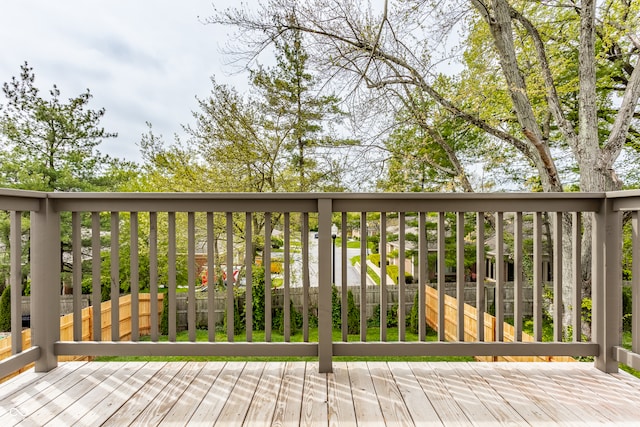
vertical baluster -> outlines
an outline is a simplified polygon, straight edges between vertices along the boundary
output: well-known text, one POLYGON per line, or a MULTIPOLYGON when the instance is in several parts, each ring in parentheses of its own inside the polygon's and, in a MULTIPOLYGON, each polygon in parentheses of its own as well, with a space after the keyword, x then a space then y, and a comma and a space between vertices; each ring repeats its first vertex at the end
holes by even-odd
POLYGON ((581 229, 581 214, 575 211, 572 215, 572 254, 573 258, 572 266, 573 288, 573 341, 577 342, 581 341, 581 332, 582 328, 581 324, 582 304, 582 278, 581 255, 581 240, 582 236, 581 229))
MULTIPOLYGON (((149 262, 150 312, 150 331, 151 341, 155 342, 158 341, 159 336, 158 301, 158 243, 157 212, 149 212, 149 262)), ((167 294, 163 295, 166 299, 167 294)))
POLYGON ((92 298, 93 320, 93 340, 98 341, 102 341, 101 314, 101 301, 102 297, 101 288, 101 253, 100 230, 100 216, 99 212, 91 212, 92 226, 91 236, 92 242, 92 247, 91 251, 92 255, 92 298))
POLYGON ((554 223, 553 234, 554 256, 553 279, 554 283, 553 302, 554 311, 553 315, 554 329, 554 340, 560 342, 563 340, 563 317, 562 294, 562 220, 562 212, 556 212, 554 216, 554 223))
POLYGON ((542 341, 542 331, 543 321, 542 316, 543 298, 542 300, 543 290, 542 263, 542 212, 535 212, 533 220, 533 313, 534 341, 542 341))
POLYGON ((640 353, 640 219, 639 221, 640 214, 639 210, 632 213, 632 277, 632 351, 636 353, 640 353))
POLYGON ((426 341, 426 285, 429 280, 428 275, 428 241, 426 229, 426 212, 419 212, 419 239, 418 243, 419 259, 419 270, 418 299, 418 319, 419 323, 418 328, 419 341, 426 341))
MULTIPOLYGON (((341 260, 341 287, 342 301, 347 301, 348 292, 347 273, 347 238, 346 240, 347 232, 347 213, 342 211, 341 220, 342 251, 341 260)), ((348 324, 347 310, 343 310, 341 313, 341 318, 342 324, 348 324)), ((348 337, 347 328, 341 328, 342 332, 342 339, 345 343, 348 337)))
POLYGON ((283 304, 284 322, 284 341, 289 343, 290 339, 291 320, 290 303, 290 213, 285 211, 284 216, 284 270, 283 268, 284 276, 284 300, 283 304))
POLYGON ((177 314, 176 303, 176 294, 177 290, 176 277, 176 264, 177 260, 176 249, 176 212, 168 212, 168 291, 166 295, 168 298, 168 339, 172 342, 176 341, 176 318, 177 314))
POLYGON ((139 340, 139 256, 138 229, 139 224, 137 212, 130 212, 130 274, 131 310, 131 340, 135 342, 139 340))
POLYGON ((303 342, 309 342, 309 291, 310 285, 309 262, 309 215, 307 211, 302 214, 301 234, 302 262, 303 299, 303 342))
MULTIPOLYGON (((208 314, 208 322, 207 326, 208 330, 208 340, 214 343, 216 332, 215 309, 215 275, 214 254, 215 250, 214 243, 214 216, 213 212, 207 212, 206 222, 207 224, 207 284, 208 314)), ((248 298, 250 298, 251 293, 250 282, 248 279, 247 286, 248 298)), ((250 311, 247 315, 250 316, 250 311)), ((250 328, 247 332, 250 333, 250 328)))
POLYGON ((317 202, 318 210, 318 227, 319 231, 318 248, 318 359, 318 369, 320 373, 332 373, 333 342, 332 333, 332 301, 331 274, 330 270, 331 266, 331 224, 333 209, 332 199, 326 198, 319 198, 317 202))
POLYGON ((187 217, 187 236, 187 254, 188 264, 187 268, 188 274, 188 294, 187 317, 189 341, 194 342, 196 341, 196 306, 195 283, 195 268, 196 264, 195 257, 195 212, 188 212, 187 217))
POLYGON ((398 311, 397 315, 398 323, 398 331, 399 341, 405 341, 406 310, 405 297, 406 284, 405 271, 405 212, 399 212, 399 246, 398 285, 398 311))
MULTIPOLYGON (((226 217, 226 299, 227 341, 234 342, 234 274, 233 256, 234 244, 233 227, 233 216, 232 212, 227 212, 226 217)), ((270 247, 270 239, 265 239, 265 248, 270 247)))
POLYGON ((252 220, 252 212, 246 212, 245 219, 245 301, 245 320, 246 336, 247 342, 252 342, 253 319, 252 282, 253 253, 252 220))
POLYGON ((457 260, 456 273, 456 287, 457 309, 457 340, 461 342, 465 341, 464 330, 464 309, 465 265, 464 263, 465 259, 465 244, 464 237, 465 233, 464 228, 464 212, 457 212, 456 219, 456 256, 457 260))
MULTIPOLYGON (((10 216, 10 281, 11 291, 10 295, 11 315, 11 354, 17 354, 22 352, 22 300, 22 268, 21 264, 22 250, 22 241, 21 222, 22 212, 18 211, 11 211, 10 216)), ((74 339, 77 340, 75 336, 75 327, 74 330, 74 339)), ((74 255, 76 250, 74 246, 74 255)))
POLYGON ((503 227, 504 223, 503 216, 503 212, 496 212, 496 233, 495 237, 496 247, 495 251, 496 257, 495 263, 496 267, 496 272, 495 295, 494 301, 496 317, 496 341, 502 342, 504 339, 504 282, 505 278, 504 265, 504 244, 503 227))
POLYGON ((477 319, 477 341, 481 342, 485 340, 484 335, 484 314, 486 310, 485 291, 485 283, 484 285, 485 275, 484 224, 484 212, 477 212, 476 217, 476 297, 477 319))
MULTIPOLYGON (((366 290, 368 282, 367 281, 368 276, 367 273, 367 240, 368 236, 367 223, 367 212, 361 212, 360 228, 361 242, 361 274, 360 297, 360 340, 364 342, 366 341, 366 290)), ((347 299, 343 297, 341 306, 343 311, 346 311, 347 307, 347 299)), ((343 323, 342 327, 344 328, 348 326, 343 323)))
POLYGON ((380 341, 385 343, 387 336, 386 330, 387 324, 387 272, 386 265, 387 261, 386 250, 386 212, 381 212, 380 221, 381 230, 379 244, 380 266, 380 341))
POLYGON ((119 326, 119 317, 120 306, 119 302, 120 290, 119 265, 119 212, 111 212, 111 251, 110 255, 111 261, 111 269, 110 273, 111 279, 111 323, 112 341, 120 341, 119 326))
POLYGON ((270 243, 271 235, 271 212, 265 212, 265 229, 264 260, 264 266, 265 272, 264 276, 265 280, 265 300, 264 305, 265 327, 265 341, 269 342, 271 341, 272 321, 272 315, 271 310, 272 306, 271 277, 271 247, 270 243))
POLYGON ((523 316, 522 312, 523 300, 523 265, 522 260, 523 256, 522 233, 522 226, 523 216, 522 212, 515 212, 514 235, 514 336, 514 341, 518 342, 522 341, 522 320, 523 316))
POLYGON ((73 341, 82 341, 82 309, 81 305, 82 289, 82 251, 81 228, 80 212, 72 212, 72 276, 73 298, 73 341))
POLYGON ((437 272, 438 294, 438 337, 439 341, 446 341, 445 330, 445 288, 445 216, 444 212, 438 212, 437 239, 437 272))

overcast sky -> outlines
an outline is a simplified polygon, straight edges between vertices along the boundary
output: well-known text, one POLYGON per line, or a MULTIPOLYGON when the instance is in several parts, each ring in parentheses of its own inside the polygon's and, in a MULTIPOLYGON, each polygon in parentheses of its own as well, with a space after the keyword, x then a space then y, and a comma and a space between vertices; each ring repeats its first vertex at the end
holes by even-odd
MULTIPOLYGON (((152 122, 155 132, 163 134, 165 141, 173 141, 173 133, 181 133, 181 124, 191 123, 191 112, 197 108, 195 96, 205 97, 210 91, 210 76, 215 75, 218 82, 232 84, 242 92, 246 86, 246 76, 231 75, 234 70, 224 63, 229 60, 220 53, 232 29, 202 24, 197 17, 211 16, 214 3, 218 9, 238 3, 231 0, 190 0, 186 1, 138 0, 83 1, 79 0, 3 0, 0 15, 0 84, 20 74, 20 65, 26 61, 33 67, 36 77, 35 84, 45 96, 54 83, 58 85, 63 99, 74 97, 88 89, 92 91, 91 109, 106 108, 106 114, 102 122, 107 131, 118 132, 118 138, 105 141, 100 147, 101 151, 126 160, 140 161, 140 156, 137 144, 146 130, 145 121, 152 122)), ((2 96, 0 104, 6 103, 2 96)))

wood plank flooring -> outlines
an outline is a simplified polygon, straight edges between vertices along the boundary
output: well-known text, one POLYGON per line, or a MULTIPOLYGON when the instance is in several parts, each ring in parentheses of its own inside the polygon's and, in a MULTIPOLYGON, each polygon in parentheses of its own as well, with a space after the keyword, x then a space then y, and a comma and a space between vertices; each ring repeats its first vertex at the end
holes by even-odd
POLYGON ((360 425, 419 426, 570 425, 640 425, 640 380, 623 372, 610 375, 597 371, 590 363, 519 363, 335 362, 333 374, 319 374, 315 362, 234 362, 67 362, 48 373, 26 372, 0 385, 0 425, 50 426, 133 426, 228 425, 235 426, 360 425))

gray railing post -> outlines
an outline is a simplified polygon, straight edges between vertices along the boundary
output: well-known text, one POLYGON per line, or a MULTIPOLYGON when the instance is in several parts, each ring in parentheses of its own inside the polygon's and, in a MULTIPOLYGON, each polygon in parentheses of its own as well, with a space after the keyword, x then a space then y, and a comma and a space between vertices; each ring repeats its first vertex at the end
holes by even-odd
POLYGON ((621 281, 622 277, 621 264, 621 242, 622 224, 620 212, 613 211, 613 199, 603 199, 600 211, 594 213, 592 240, 592 309, 592 337, 593 341, 599 345, 599 354, 595 359, 595 367, 605 372, 618 372, 618 365, 614 353, 614 347, 620 344, 620 337, 622 309, 621 281))
POLYGON ((321 198, 318 201, 318 288, 318 368, 320 373, 332 373, 332 367, 333 343, 332 340, 332 313, 331 252, 332 239, 331 234, 332 200, 321 198))
POLYGON ((34 363, 36 372, 49 371, 57 366, 57 357, 54 352, 54 343, 59 340, 60 332, 60 303, 59 305, 61 252, 59 214, 54 211, 51 200, 47 198, 41 200, 39 210, 31 214, 31 310, 32 345, 41 348, 40 358, 34 363))

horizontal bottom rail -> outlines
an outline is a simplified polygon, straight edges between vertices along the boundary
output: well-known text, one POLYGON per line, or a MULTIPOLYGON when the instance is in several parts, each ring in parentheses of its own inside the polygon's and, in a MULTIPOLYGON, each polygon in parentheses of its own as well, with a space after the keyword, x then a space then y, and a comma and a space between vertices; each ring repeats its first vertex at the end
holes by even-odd
POLYGON ((628 366, 636 370, 640 371, 640 354, 631 351, 619 346, 617 346, 613 349, 615 360, 628 366))
POLYGON ((39 346, 33 346, 17 354, 11 356, 5 359, 0 362, 0 378, 3 378, 19 370, 40 358, 41 350, 39 346))
MULTIPOLYGON (((598 344, 593 343, 521 342, 523 343, 466 342, 349 342, 347 343, 333 343, 333 356, 548 356, 596 356, 600 353, 598 344)), ((54 349, 56 355, 113 356, 235 356, 249 357, 253 356, 318 357, 318 343, 272 343, 184 342, 98 342, 84 341, 82 342, 55 342, 54 349)), ((640 361, 639 355, 634 356, 640 361)))
POLYGON ((117 342, 99 341, 65 342, 58 341, 54 345, 55 355, 111 356, 215 356, 228 357, 237 356, 246 357, 253 356, 318 357, 318 343, 266 343, 192 342, 117 342))
POLYGON ((471 356, 597 356, 599 352, 599 345, 594 343, 529 342, 421 342, 403 342, 397 343, 385 342, 346 342, 346 343, 333 343, 333 356, 471 356))

